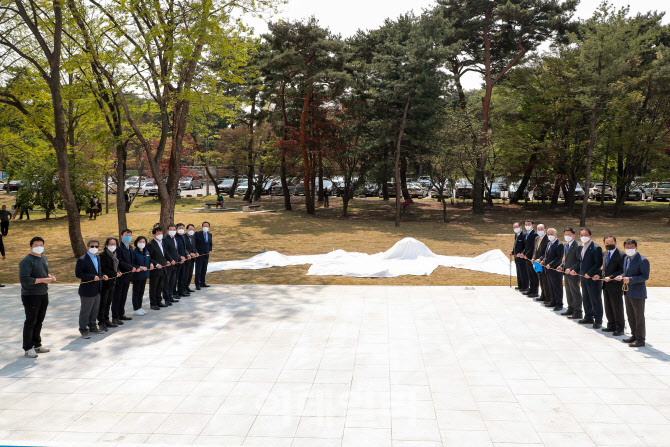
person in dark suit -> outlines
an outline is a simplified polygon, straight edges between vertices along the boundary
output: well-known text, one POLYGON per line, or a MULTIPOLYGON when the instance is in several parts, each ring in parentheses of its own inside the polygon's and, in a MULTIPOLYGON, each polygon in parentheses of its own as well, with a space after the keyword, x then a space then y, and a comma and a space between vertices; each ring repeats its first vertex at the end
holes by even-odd
POLYGON ((117 286, 117 277, 120 276, 119 266, 119 262, 115 255, 118 242, 116 238, 110 237, 105 241, 104 250, 99 254, 100 265, 100 269, 104 279, 101 283, 101 288, 100 301, 98 313, 98 327, 107 333, 109 327, 114 328, 119 326, 114 321, 110 321, 110 309, 113 300, 114 292, 117 286), (109 279, 104 280, 105 276, 109 279))
POLYGON ((575 238, 576 232, 571 228, 567 228, 564 232, 564 239, 566 242, 564 247, 565 257, 562 264, 557 270, 564 272, 565 290, 568 307, 566 311, 560 314, 569 318, 579 320, 583 318, 582 309, 582 297, 580 289, 580 279, 577 273, 580 269, 580 258, 581 248, 575 238))
MULTIPOLYGON (((546 252, 546 248, 548 243, 548 239, 545 226, 542 224, 537 224, 537 234, 538 236, 535 240, 535 249, 532 262, 543 262, 546 252)), ((548 295, 549 287, 545 268, 541 273, 535 273, 538 275, 541 292, 539 298, 535 301, 548 303, 551 300, 548 295)))
MULTIPOLYGON (((616 247, 617 242, 615 237, 610 235, 605 237, 603 241, 605 245, 606 251, 602 276, 603 286, 603 297, 605 314, 608 321, 606 326, 601 329, 605 332, 613 332, 614 337, 624 335, 624 310, 622 284, 620 281, 616 281, 615 278, 622 275, 623 271, 624 254, 616 247)), ((602 279, 597 275, 592 278, 595 280, 602 279)))
POLYGON ((551 301, 545 304, 546 307, 553 307, 553 311, 559 311, 563 309, 563 272, 555 270, 562 265, 564 253, 564 247, 557 238, 557 231, 553 227, 547 230, 549 242, 547 246, 545 255, 542 263, 545 267, 549 289, 551 301))
POLYGON ((92 220, 97 220, 97 215, 102 212, 102 207, 97 197, 97 195, 93 195, 93 196, 90 200, 89 204, 90 210, 90 216, 89 220, 94 219, 92 220))
POLYGON ((210 226, 209 222, 203 222, 201 231, 195 233, 195 239, 196 251, 200 256, 196 259, 195 274, 195 281, 196 291, 203 287, 210 287, 205 281, 207 266, 208 264, 209 256, 212 252, 212 237, 209 233, 210 226))
POLYGON ((75 268, 75 276, 81 280, 78 292, 80 297, 81 305, 79 317, 79 328, 82 338, 90 339, 90 333, 98 333, 105 332, 97 329, 96 320, 100 303, 101 285, 100 278, 105 279, 101 271, 99 258, 97 254, 99 249, 99 241, 93 239, 88 241, 87 246, 87 253, 82 256, 77 260, 75 268))
POLYGON ((603 259, 602 249, 591 238, 591 229, 585 228, 580 231, 580 238, 583 244, 580 254, 580 273, 583 277, 581 281, 584 311, 585 314, 583 319, 579 320, 579 324, 593 324, 593 329, 598 329, 602 328, 603 309, 601 295, 602 286, 600 281, 593 280, 593 276, 600 276, 603 259))
POLYGON ((163 269, 168 263, 165 254, 163 243, 163 236, 161 226, 157 226, 152 229, 153 238, 147 246, 154 269, 150 273, 150 285, 149 289, 150 303, 151 310, 158 310, 162 307, 172 306, 172 304, 165 296, 165 305, 161 301, 161 297, 164 292, 164 278, 163 269))
POLYGON ((132 241, 132 231, 129 229, 124 229, 121 233, 121 243, 119 243, 115 253, 119 263, 119 270, 124 275, 118 278, 112 302, 112 323, 119 325, 125 324, 122 322, 133 319, 125 315, 125 306, 129 289, 132 274, 136 271, 132 261, 132 246, 130 245, 132 241))
POLYGON ((191 294, 186 289, 186 285, 185 281, 188 262, 191 258, 191 252, 187 249, 186 244, 187 236, 185 232, 185 227, 183 223, 177 223, 177 233, 176 237, 177 243, 177 250, 180 256, 185 260, 177 265, 179 265, 177 277, 177 282, 176 293, 181 297, 189 296, 191 294))
POLYGON ((525 267, 525 260, 521 258, 525 244, 525 239, 519 223, 515 222, 513 225, 515 236, 513 247, 509 257, 514 259, 517 276, 517 285, 516 290, 523 292, 528 290, 528 280, 527 271, 525 267))
POLYGON ((176 237, 176 227, 173 223, 168 226, 168 237, 164 239, 164 245, 166 256, 171 266, 165 270, 165 295, 168 296, 172 303, 178 302, 180 298, 175 292, 177 282, 178 270, 178 263, 182 261, 178 251, 178 243, 176 237))
POLYGON ((149 251, 146 247, 148 241, 142 236, 138 236, 134 242, 135 248, 132 252, 132 262, 136 272, 131 274, 133 287, 132 292, 132 302, 135 315, 142 316, 147 313, 142 309, 142 304, 146 283, 154 266, 151 261, 151 257, 149 251))
POLYGON ((650 276, 650 262, 637 251, 637 242, 633 239, 627 239, 624 243, 625 252, 626 256, 624 260, 623 273, 615 279, 623 282, 628 289, 624 291, 626 307, 626 311, 631 329, 631 337, 621 341, 629 344, 630 347, 645 347, 646 337, 645 308, 645 302, 647 298, 646 282, 650 276))
POLYGON ((184 279, 185 291, 189 293, 195 292, 189 287, 193 278, 196 259, 199 255, 195 248, 195 226, 189 223, 186 227, 186 232, 184 239, 186 249, 191 255, 190 259, 187 260, 184 271, 184 279))
POLYGON ((528 292, 522 292, 530 298, 538 298, 539 278, 530 259, 533 259, 535 247, 535 241, 537 237, 533 222, 528 219, 525 223, 525 240, 523 254, 524 263, 526 268, 529 286, 528 292))

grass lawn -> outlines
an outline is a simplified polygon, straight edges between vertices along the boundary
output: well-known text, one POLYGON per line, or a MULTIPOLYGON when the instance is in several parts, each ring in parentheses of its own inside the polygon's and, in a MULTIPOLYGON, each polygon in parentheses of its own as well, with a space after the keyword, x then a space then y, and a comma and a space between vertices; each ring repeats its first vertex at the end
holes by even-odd
MULTIPOLYGON (((449 223, 441 222, 441 205, 434 200, 416 200, 399 228, 394 227, 393 214, 394 201, 387 203, 377 198, 357 199, 352 202, 350 218, 341 218, 341 200, 331 197, 331 208, 318 208, 316 217, 304 214, 303 198, 293 198, 295 212, 282 211, 283 197, 263 197, 260 203, 275 213, 202 213, 191 209, 207 199, 201 198, 184 198, 178 201, 175 218, 177 222, 199 224, 204 220, 210 221, 215 245, 212 261, 245 259, 263 251, 275 250, 288 255, 325 253, 334 249, 372 253, 383 252, 403 237, 413 237, 423 242, 436 253, 445 255, 474 256, 495 248, 508 252, 513 242, 511 227, 513 221, 529 218, 561 231, 568 226, 578 229, 579 218, 566 216, 563 207, 552 211, 540 204, 516 206, 497 204, 483 216, 472 216, 468 202, 448 206, 449 223)), ((621 244, 626 237, 635 237, 640 245, 640 252, 650 259, 652 270, 650 286, 670 286, 665 274, 670 268, 670 260, 667 255, 670 249, 667 203, 632 203, 626 206, 624 217, 617 219, 610 217, 612 204, 608 202, 603 210, 597 203, 590 207, 589 225, 597 242, 602 245, 602 237, 607 234, 614 234, 621 244)), ((509 277, 464 270, 440 267, 429 277, 408 276, 392 278, 307 277, 308 265, 259 270, 215 272, 209 275, 210 283, 245 284, 452 285, 509 285, 509 277)), ((51 271, 62 282, 75 282, 74 265, 65 218, 44 220, 44 214, 36 211, 31 214, 32 220, 12 221, 8 237, 4 238, 7 260, 0 263, 0 283, 18 282, 18 263, 29 252, 28 242, 35 234, 44 238, 51 271)), ((159 201, 151 198, 138 198, 127 219, 135 235, 148 235, 150 228, 158 219, 159 201)), ((82 215, 82 231, 85 240, 94 237, 102 241, 118 231, 114 205, 110 202, 110 214, 102 214, 95 222, 82 215)), ((14 204, 14 195, 0 194, 0 204, 14 204)), ((227 206, 241 209, 241 201, 227 198, 227 206)))

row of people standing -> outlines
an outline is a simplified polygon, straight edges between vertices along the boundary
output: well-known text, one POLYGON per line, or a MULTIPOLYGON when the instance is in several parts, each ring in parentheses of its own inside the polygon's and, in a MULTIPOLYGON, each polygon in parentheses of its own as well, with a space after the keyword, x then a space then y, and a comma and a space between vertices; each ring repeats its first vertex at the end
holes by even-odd
POLYGON ((616 236, 608 235, 603 238, 606 253, 593 241, 591 229, 585 228, 580 230, 581 247, 577 241, 575 229, 568 228, 563 231, 564 244, 560 242, 557 230, 553 228, 546 229, 545 225, 538 223, 536 231, 533 221, 527 220, 523 227, 518 223, 514 223, 515 240, 510 255, 516 264, 517 276, 517 290, 556 311, 563 311, 564 286, 568 308, 560 314, 583 324, 591 324, 594 329, 600 329, 605 332, 612 332, 614 336, 623 336, 625 327, 624 301, 632 336, 621 340, 633 347, 645 346, 646 332, 644 312, 647 295, 646 284, 650 274, 650 262, 637 251, 637 240, 627 239, 624 243, 624 252, 618 249, 616 236), (603 313, 607 318, 607 325, 603 328, 603 313))
MULTIPOLYGON (((165 238, 162 228, 157 225, 153 227, 151 240, 144 236, 134 237, 131 229, 123 229, 120 240, 115 237, 107 237, 102 248, 98 240, 92 239, 87 242, 87 252, 76 261, 75 274, 81 281, 78 292, 80 298, 79 331, 83 338, 88 339, 95 333, 103 333, 120 326, 133 318, 125 314, 127 297, 132 283, 132 304, 135 316, 142 316, 147 313, 143 308, 143 298, 145 294, 147 279, 149 284, 150 309, 155 310, 171 306, 196 291, 189 287, 194 276, 195 290, 210 286, 205 282, 208 260, 213 248, 210 224, 204 221, 199 232, 193 224, 168 225, 165 238)), ((26 314, 23 335, 23 348, 27 357, 34 358, 40 353, 50 352, 41 344, 41 329, 48 305, 48 285, 57 279, 49 274, 47 259, 44 255, 44 239, 35 236, 30 243, 31 251, 20 263, 21 294, 26 314)))

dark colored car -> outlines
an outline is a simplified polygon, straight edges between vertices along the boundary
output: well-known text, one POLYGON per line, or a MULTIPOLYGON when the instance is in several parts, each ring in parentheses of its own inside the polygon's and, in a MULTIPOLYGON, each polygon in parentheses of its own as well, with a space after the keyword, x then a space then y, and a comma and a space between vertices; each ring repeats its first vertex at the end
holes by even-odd
POLYGON ((7 190, 10 192, 14 191, 15 192, 19 190, 19 189, 23 184, 24 183, 20 180, 14 180, 7 183, 7 190))
POLYGON ((456 189, 456 196, 455 194, 456 199, 462 198, 465 199, 472 199, 473 195, 473 188, 470 186, 462 186, 457 188, 456 189))
POLYGON ((631 201, 642 201, 646 199, 645 189, 645 185, 640 185, 633 183, 630 187, 626 200, 631 201))

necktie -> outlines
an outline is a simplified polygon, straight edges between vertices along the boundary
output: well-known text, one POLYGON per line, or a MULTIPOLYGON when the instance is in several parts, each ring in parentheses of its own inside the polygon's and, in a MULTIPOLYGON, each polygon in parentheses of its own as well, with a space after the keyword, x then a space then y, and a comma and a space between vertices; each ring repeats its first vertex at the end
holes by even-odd
POLYGON ((612 255, 612 252, 611 251, 609 252, 608 253, 606 260, 606 266, 607 266, 612 255))
POLYGON ((624 277, 627 272, 630 263, 630 259, 631 258, 627 257, 625 262, 624 273, 624 277))

